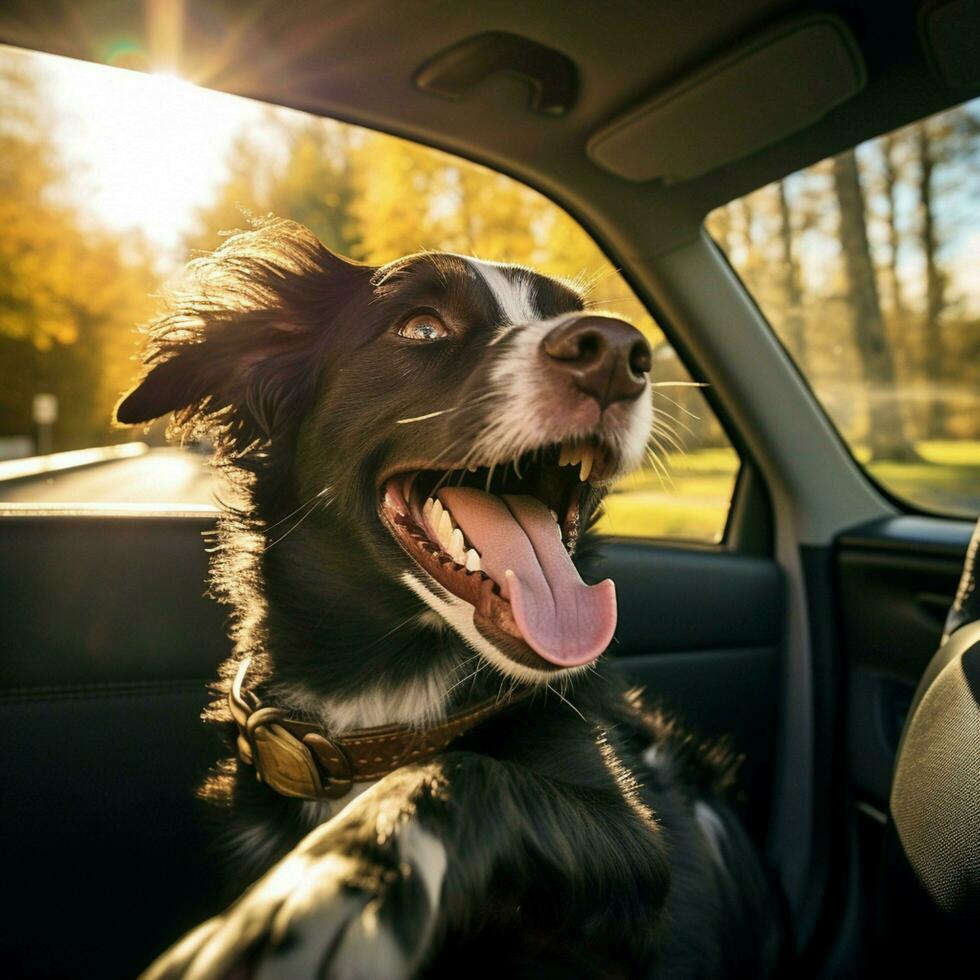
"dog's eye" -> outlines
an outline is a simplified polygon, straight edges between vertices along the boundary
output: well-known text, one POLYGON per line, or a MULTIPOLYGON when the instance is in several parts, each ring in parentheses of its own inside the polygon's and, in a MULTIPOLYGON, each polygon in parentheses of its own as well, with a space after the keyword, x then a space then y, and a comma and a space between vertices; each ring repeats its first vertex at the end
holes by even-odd
POLYGON ((425 343, 437 341, 448 337, 450 332, 438 316, 428 313, 414 315, 397 330, 397 334, 407 339, 425 343))

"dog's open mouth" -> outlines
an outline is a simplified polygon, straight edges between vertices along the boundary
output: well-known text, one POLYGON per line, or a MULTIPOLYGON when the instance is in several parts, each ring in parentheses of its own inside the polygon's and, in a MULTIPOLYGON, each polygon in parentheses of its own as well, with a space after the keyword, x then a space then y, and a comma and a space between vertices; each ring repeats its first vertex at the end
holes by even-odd
POLYGON ((609 452, 595 442, 581 442, 538 449, 504 465, 452 470, 423 469, 398 473, 383 482, 380 515, 407 553, 448 591, 474 606, 474 625, 498 649, 525 666, 551 670, 579 666, 595 660, 609 644, 616 624, 615 590, 611 580, 590 587, 583 582, 571 560, 586 496, 615 469, 609 452))

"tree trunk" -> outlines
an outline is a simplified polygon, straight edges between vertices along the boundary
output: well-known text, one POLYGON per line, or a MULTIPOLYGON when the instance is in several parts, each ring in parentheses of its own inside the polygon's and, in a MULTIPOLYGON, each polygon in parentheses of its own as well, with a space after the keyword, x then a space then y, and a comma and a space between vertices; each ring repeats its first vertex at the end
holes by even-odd
POLYGON ((896 139, 894 135, 889 135, 883 140, 882 149, 885 190, 888 211, 887 215, 889 256, 889 299, 896 323, 901 324, 904 320, 906 311, 898 271, 898 254, 900 243, 900 237, 897 224, 898 209, 897 204, 898 173, 895 163, 895 153, 896 139))
MULTIPOLYGON (((931 391, 940 389, 943 382, 942 342, 940 320, 945 304, 945 282, 937 261, 938 246, 935 227, 932 179, 935 161, 926 124, 920 122, 916 128, 916 148, 919 165, 919 192, 921 212, 920 237, 926 272, 926 294, 924 330, 925 348, 923 363, 925 379, 931 391)), ((929 428, 934 437, 943 431, 945 420, 944 405, 938 397, 930 399, 929 428)))
POLYGON ((785 296, 787 312, 785 321, 786 327, 786 338, 796 360, 802 371, 806 374, 807 348, 803 311, 803 294, 799 264, 793 251, 793 230, 791 220, 791 214, 784 181, 779 181, 777 185, 780 220, 780 241, 783 264, 783 288, 785 296))
POLYGON ((871 460, 913 460, 919 457, 904 435, 901 406, 897 398, 893 356, 887 341, 867 232, 864 194, 861 187, 856 157, 852 150, 833 159, 834 184, 840 211, 840 238, 847 282, 847 296, 853 313, 855 339, 868 400, 869 445, 871 460))
MULTIPOLYGON (((903 295, 899 270, 899 253, 902 237, 899 227, 901 171, 896 161, 897 150, 902 146, 901 138, 891 133, 882 140, 883 173, 889 255, 888 264, 888 296, 890 315, 886 322, 886 334, 889 338, 895 362, 896 377, 900 385, 913 385, 919 375, 920 347, 910 335, 910 315, 903 295)), ((906 416, 906 436, 911 439, 927 436, 929 427, 923 413, 910 410, 906 416)))
POLYGON ((730 248, 734 250, 741 245, 745 252, 746 259, 750 258, 753 250, 752 231, 753 213, 746 196, 732 202, 731 207, 737 210, 738 220, 732 222, 730 248))

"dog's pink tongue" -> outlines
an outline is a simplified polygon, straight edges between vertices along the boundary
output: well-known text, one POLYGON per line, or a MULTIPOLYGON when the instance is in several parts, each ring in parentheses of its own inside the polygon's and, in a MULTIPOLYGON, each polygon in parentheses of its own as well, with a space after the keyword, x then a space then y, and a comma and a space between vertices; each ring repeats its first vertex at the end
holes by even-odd
POLYGON ((582 581, 561 540, 561 531, 545 505, 532 496, 494 495, 474 488, 442 488, 437 495, 472 546, 480 552, 483 570, 501 586, 502 595, 510 601, 515 620, 526 643, 547 661, 567 668, 595 660, 610 643, 616 624, 617 614, 614 583, 609 579, 590 587, 582 581))

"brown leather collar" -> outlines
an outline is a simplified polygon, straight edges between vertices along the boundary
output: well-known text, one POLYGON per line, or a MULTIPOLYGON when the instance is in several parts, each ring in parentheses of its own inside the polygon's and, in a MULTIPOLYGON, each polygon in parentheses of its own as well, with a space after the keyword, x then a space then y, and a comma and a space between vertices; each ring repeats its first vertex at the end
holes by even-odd
POLYGON ((445 750, 452 741, 484 721, 528 695, 527 691, 501 698, 492 698, 450 715, 443 723, 421 730, 395 725, 356 730, 332 738, 319 726, 291 718, 280 709, 262 706, 255 694, 243 690, 244 680, 251 662, 247 657, 240 665, 228 696, 229 709, 238 727, 237 749, 241 761, 256 768, 256 778, 284 796, 318 800, 343 797, 355 783, 375 780, 408 763, 426 760, 445 750))

